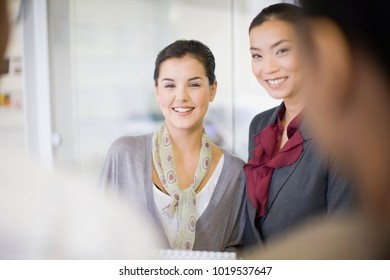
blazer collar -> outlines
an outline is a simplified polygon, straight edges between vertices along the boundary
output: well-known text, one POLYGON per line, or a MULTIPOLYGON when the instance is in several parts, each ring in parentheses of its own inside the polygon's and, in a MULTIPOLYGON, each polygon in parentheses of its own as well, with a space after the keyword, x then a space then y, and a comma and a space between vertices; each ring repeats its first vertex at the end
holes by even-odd
MULTIPOLYGON (((299 127, 299 130, 304 140, 307 140, 312 139, 312 134, 310 130, 308 122, 304 116, 301 123, 299 127)), ((271 123, 275 123, 277 120, 278 115, 282 107, 285 106, 283 101, 276 109, 271 116, 271 123)))

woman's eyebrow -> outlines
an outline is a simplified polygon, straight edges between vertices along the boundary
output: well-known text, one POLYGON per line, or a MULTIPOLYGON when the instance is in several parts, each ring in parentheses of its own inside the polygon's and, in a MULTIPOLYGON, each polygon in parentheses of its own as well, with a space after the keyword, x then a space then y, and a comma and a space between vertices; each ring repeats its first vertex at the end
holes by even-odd
MULTIPOLYGON (((271 49, 272 49, 278 46, 283 43, 287 42, 289 43, 293 43, 290 40, 286 39, 282 39, 276 42, 271 45, 271 49)), ((250 51, 261 51, 261 49, 257 47, 250 47, 250 51)))
POLYGON ((198 80, 196 79, 204 80, 200 77, 194 77, 187 80, 189 81, 198 80))
MULTIPOLYGON (((161 82, 166 81, 171 82, 175 82, 175 80, 171 78, 163 78, 161 81, 161 82)), ((188 81, 199 80, 197 79, 203 80, 202 78, 197 76, 198 77, 193 77, 188 79, 188 81)))
POLYGON ((287 42, 291 43, 291 41, 286 39, 281 39, 283 40, 280 40, 271 45, 271 48, 274 48, 283 43, 287 42))
POLYGON ((259 48, 254 47, 250 47, 250 51, 253 51, 251 50, 256 51, 261 51, 261 49, 259 48))
POLYGON ((165 81, 174 82, 174 79, 168 78, 164 78, 160 81, 165 81))

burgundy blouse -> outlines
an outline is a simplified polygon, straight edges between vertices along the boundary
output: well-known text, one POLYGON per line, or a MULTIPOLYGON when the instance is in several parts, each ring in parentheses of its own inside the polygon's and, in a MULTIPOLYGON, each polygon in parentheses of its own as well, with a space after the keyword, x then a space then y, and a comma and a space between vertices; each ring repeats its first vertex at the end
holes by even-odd
POLYGON ((252 152, 253 154, 252 158, 248 163, 244 165, 244 170, 246 175, 248 196, 257 210, 257 217, 265 216, 267 204, 269 188, 274 169, 293 164, 299 157, 303 150, 303 138, 299 130, 299 126, 302 118, 302 112, 295 117, 290 123, 287 128, 287 132, 288 140, 283 147, 279 150, 280 143, 283 131, 282 120, 286 110, 285 106, 282 106, 278 114, 277 122, 269 125, 254 137, 255 143, 255 147, 252 152))

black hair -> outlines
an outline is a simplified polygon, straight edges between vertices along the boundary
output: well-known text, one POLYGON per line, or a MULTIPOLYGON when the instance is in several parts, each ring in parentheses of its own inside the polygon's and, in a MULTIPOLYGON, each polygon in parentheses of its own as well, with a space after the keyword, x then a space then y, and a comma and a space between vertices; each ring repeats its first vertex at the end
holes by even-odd
POLYGON ((160 51, 157 57, 155 62, 154 77, 155 84, 157 85, 157 81, 159 76, 160 68, 161 63, 168 59, 173 58, 180 58, 186 55, 189 55, 200 61, 204 67, 210 86, 214 83, 216 79, 215 74, 215 59, 213 54, 207 46, 200 42, 196 40, 177 40, 160 51))
POLYGON ((384 72, 388 78, 390 74, 390 34, 389 30, 390 22, 390 18, 389 14, 390 8, 390 2, 386 0, 371 0, 364 4, 359 3, 353 0, 301 0, 300 3, 305 13, 309 17, 325 17, 335 22, 345 35, 350 45, 352 50, 359 48, 365 51, 369 52, 370 56, 374 59, 384 72))
POLYGON ((303 21, 303 10, 298 6, 293 4, 285 3, 278 3, 269 6, 263 9, 252 21, 249 28, 249 32, 255 27, 260 25, 269 20, 281 20, 289 23, 297 27, 302 27, 303 21))

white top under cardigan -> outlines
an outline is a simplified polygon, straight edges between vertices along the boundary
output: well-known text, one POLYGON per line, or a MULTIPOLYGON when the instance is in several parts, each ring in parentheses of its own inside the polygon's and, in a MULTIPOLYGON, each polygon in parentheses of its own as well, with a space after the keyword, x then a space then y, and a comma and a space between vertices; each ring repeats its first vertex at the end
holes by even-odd
MULTIPOLYGON (((166 235, 171 247, 173 247, 175 243, 177 235, 178 227, 179 223, 178 222, 177 212, 175 212, 173 218, 169 217, 166 213, 163 213, 162 209, 168 205, 172 200, 171 196, 161 191, 160 189, 153 185, 154 200, 159 213, 159 217, 161 221, 166 235)), ((222 155, 217 165, 212 174, 205 185, 198 194, 197 192, 195 197, 196 203, 196 213, 197 221, 203 213, 207 207, 211 199, 213 193, 218 181, 222 168, 224 156, 222 155)))
MULTIPOLYGON (((219 251, 235 251, 243 245, 245 222, 245 176, 243 170, 243 161, 224 150, 224 161, 218 182, 207 207, 197 221, 196 226, 195 241, 193 250, 219 251)), ((100 182, 109 189, 117 193, 130 204, 138 206, 143 213, 147 213, 166 242, 166 248, 170 247, 164 231, 153 196, 152 167, 152 134, 140 136, 125 136, 114 141, 109 150, 101 173, 100 182)), ((134 225, 135 230, 137 225, 134 225)))

